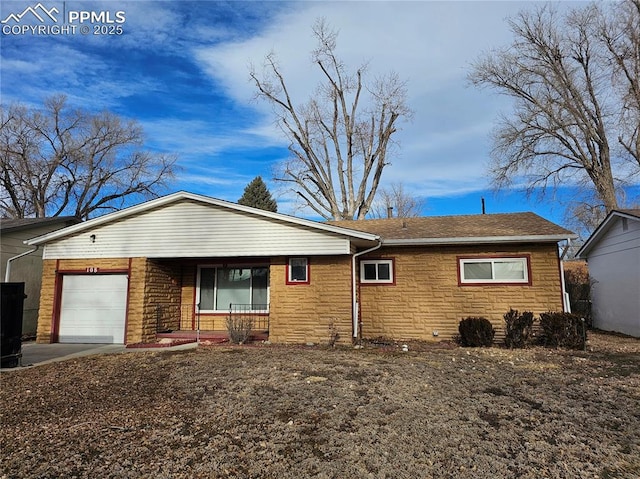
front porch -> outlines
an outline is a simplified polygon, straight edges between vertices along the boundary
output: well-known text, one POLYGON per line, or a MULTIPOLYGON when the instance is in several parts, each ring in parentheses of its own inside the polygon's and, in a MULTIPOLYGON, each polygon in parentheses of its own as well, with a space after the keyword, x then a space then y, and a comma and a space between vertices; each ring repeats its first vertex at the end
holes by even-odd
POLYGON ((221 314, 201 313, 191 304, 180 306, 180 316, 179 321, 174 320, 173 315, 168 316, 169 320, 166 320, 167 316, 163 311, 166 306, 156 304, 156 341, 173 342, 194 342, 199 341, 215 343, 224 343, 229 341, 229 333, 227 329, 227 321, 229 317, 251 319, 252 327, 248 342, 260 342, 269 340, 269 304, 256 305, 244 304, 230 304, 228 314, 221 314))
MULTIPOLYGON (((197 342, 195 341, 214 343, 225 343, 229 341, 229 333, 225 330, 207 330, 201 331, 186 330, 182 331, 174 331, 157 333, 157 340, 168 339, 172 341, 197 342)), ((268 341, 269 335, 268 331, 255 331, 250 334, 248 342, 259 342, 268 341)))

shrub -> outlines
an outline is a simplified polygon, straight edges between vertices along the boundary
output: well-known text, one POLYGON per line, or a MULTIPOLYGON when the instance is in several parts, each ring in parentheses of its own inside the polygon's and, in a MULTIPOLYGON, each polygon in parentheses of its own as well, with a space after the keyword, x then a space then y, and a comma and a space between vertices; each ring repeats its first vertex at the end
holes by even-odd
POLYGON ((564 272, 565 288, 569 296, 570 306, 572 312, 585 318, 588 327, 591 327, 591 305, 590 292, 593 281, 589 276, 588 270, 585 265, 577 264, 570 267, 568 263, 564 272))
POLYGON ((525 311, 521 314, 516 310, 511 309, 504 315, 505 325, 505 343, 508 348, 522 348, 526 346, 529 341, 532 332, 534 319, 532 312, 525 311))
POLYGON ((586 344, 587 326, 584 320, 579 316, 574 314, 562 312, 549 312, 540 314, 541 340, 545 346, 560 347, 571 349, 584 349, 586 344))
POLYGON ((336 344, 340 337, 340 335, 336 326, 335 321, 336 320, 332 320, 329 322, 328 331, 328 345, 331 347, 335 347, 336 344))
POLYGON ((226 324, 230 341, 235 344, 243 344, 248 340, 254 325, 254 321, 252 317, 247 315, 229 315, 226 320, 226 324))
POLYGON ((459 343, 463 346, 468 347, 491 346, 496 332, 488 319, 481 317, 468 317, 461 320, 458 327, 459 335, 459 343))

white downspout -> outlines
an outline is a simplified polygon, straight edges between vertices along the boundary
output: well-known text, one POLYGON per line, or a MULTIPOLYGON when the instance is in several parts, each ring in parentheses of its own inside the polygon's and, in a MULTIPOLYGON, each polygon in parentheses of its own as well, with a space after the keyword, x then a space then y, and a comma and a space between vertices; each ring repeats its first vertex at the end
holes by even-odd
POLYGON ((358 338, 358 327, 359 305, 357 299, 357 291, 356 260, 358 257, 378 249, 382 246, 382 242, 379 238, 377 245, 373 247, 363 251, 353 254, 352 261, 352 307, 352 320, 353 338, 358 338))
POLYGON ((567 237, 567 244, 562 253, 560 257, 560 267, 561 283, 563 303, 563 311, 565 312, 572 313, 571 308, 569 295, 566 291, 566 287, 564 271, 564 259, 571 246, 571 239, 567 237))
POLYGON ((33 253, 39 249, 39 246, 35 246, 34 250, 27 251, 15 256, 8 259, 6 264, 5 277, 5 282, 10 282, 11 262, 20 258, 24 256, 26 256, 32 253, 33 253))

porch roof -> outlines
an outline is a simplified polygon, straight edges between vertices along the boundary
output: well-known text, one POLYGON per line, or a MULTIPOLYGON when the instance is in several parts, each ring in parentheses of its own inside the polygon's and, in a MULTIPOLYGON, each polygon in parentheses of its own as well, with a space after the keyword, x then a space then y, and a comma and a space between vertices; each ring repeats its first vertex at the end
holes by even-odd
POLYGON ((327 223, 323 223, 280 213, 276 213, 246 206, 198 194, 181 191, 111 213, 65 228, 27 240, 25 243, 32 246, 45 244, 49 242, 70 236, 113 222, 122 220, 139 214, 148 211, 163 207, 183 201, 191 201, 227 209, 233 211, 248 213, 254 216, 267 218, 290 224, 302 226, 316 230, 323 231, 370 242, 378 240, 378 235, 361 230, 351 229, 347 226, 334 225, 327 223))
POLYGON ((43 259, 119 258, 128 257, 166 258, 215 258, 328 255, 350 255, 355 249, 371 247, 380 241, 376 234, 262 210, 187 192, 179 192, 25 241, 30 245, 44 245, 43 259))

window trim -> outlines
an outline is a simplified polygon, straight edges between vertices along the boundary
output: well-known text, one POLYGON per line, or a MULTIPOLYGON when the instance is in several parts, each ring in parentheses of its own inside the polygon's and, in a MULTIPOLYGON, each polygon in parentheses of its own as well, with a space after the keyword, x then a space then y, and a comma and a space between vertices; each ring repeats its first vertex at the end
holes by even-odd
POLYGON ((532 282, 531 271, 531 258, 530 254, 523 254, 519 255, 494 255, 472 256, 457 256, 457 264, 458 286, 464 286, 500 285, 515 286, 531 286, 532 282), (519 260, 524 261, 525 269, 524 267, 525 276, 524 280, 493 279, 484 279, 472 280, 464 278, 464 263, 478 263, 491 262, 492 266, 492 275, 494 275, 494 269, 493 264, 501 260, 519 260))
POLYGON ((310 280, 310 258, 302 256, 298 256, 294 257, 287 258, 286 273, 286 277, 285 281, 286 285, 309 285, 311 281, 310 280), (306 280, 295 280, 291 278, 292 272, 292 260, 306 260, 306 280))
MULTIPOLYGON (((396 285, 395 262, 395 258, 367 258, 360 260, 360 284, 365 285, 396 285), (390 272, 390 279, 383 279, 369 280, 365 279, 364 270, 364 266, 368 264, 373 264, 377 265, 382 264, 388 264, 390 272)), ((376 267, 376 277, 378 274, 378 270, 376 267)))
MULTIPOLYGON (((229 315, 229 309, 200 309, 198 305, 201 303, 201 269, 215 269, 214 278, 216 278, 214 285, 214 294, 213 303, 215 307, 217 300, 217 294, 218 290, 217 279, 218 269, 232 268, 243 269, 266 268, 269 274, 271 265, 262 263, 251 264, 239 263, 231 264, 201 264, 197 265, 196 283, 194 292, 195 300, 194 305, 199 314, 209 314, 214 315, 225 314, 229 315)), ((266 291, 267 295, 267 309, 259 309, 247 311, 250 314, 269 314, 270 282, 268 279, 266 291)), ((252 296, 253 292, 253 279, 251 283, 250 295, 252 296)))

